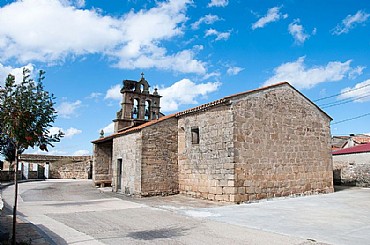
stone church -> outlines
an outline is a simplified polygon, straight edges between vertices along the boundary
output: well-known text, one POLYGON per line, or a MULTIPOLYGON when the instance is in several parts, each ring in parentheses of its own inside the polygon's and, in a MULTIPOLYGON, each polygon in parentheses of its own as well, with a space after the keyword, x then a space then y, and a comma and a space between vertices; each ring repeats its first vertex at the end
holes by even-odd
POLYGON ((112 135, 100 138, 92 142, 94 146, 93 171, 93 179, 96 184, 111 184, 113 191, 136 196, 166 195, 180 193, 204 199, 232 202, 240 202, 298 194, 333 193, 333 172, 331 152, 330 117, 306 97, 288 83, 282 83, 229 96, 188 110, 165 116, 160 111, 160 96, 156 89, 151 95, 148 83, 143 76, 139 81, 124 80, 122 90, 122 106, 114 120, 116 130, 112 135))

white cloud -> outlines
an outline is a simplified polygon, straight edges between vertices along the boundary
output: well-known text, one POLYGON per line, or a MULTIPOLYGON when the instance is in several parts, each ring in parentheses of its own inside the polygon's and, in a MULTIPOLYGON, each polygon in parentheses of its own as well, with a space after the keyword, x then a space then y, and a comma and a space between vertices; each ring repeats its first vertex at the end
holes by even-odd
MULTIPOLYGON (((23 67, 15 68, 14 67, 6 66, 0 63, 0 86, 4 86, 5 85, 5 81, 8 75, 11 74, 15 76, 16 83, 20 83, 22 81, 23 77, 23 67)), ((31 75, 32 74, 34 70, 34 66, 33 64, 29 64, 25 66, 24 67, 29 69, 31 71, 31 75)))
POLYGON ((7 60, 13 58, 17 59, 19 62, 36 61, 50 62, 63 60, 69 55, 77 55, 90 53, 103 52, 107 49, 117 44, 122 37, 122 33, 118 28, 118 21, 110 17, 104 17, 93 11, 76 9, 70 6, 65 6, 60 2, 56 0, 38 0, 36 5, 34 0, 25 0, 11 3, 0 9, 0 56, 2 60, 7 60))
POLYGON ((74 102, 63 102, 56 108, 57 112, 58 115, 64 118, 70 118, 71 116, 76 114, 76 110, 81 107, 82 103, 80 100, 78 100, 74 102))
POLYGON ((68 5, 74 6, 78 8, 81 8, 85 6, 85 0, 58 0, 65 6, 70 6, 68 5))
POLYGON ((90 151, 88 150, 78 150, 76 151, 71 155, 76 156, 86 156, 90 155, 90 151))
POLYGON ((186 15, 187 6, 192 2, 188 0, 173 0, 162 2, 158 2, 156 6, 150 9, 137 12, 131 11, 119 18, 103 15, 94 10, 81 9, 75 8, 84 6, 84 1, 78 1, 38 0, 36 5, 33 0, 24 0, 11 3, 0 9, 0 62, 8 61, 13 59, 21 63, 33 61, 39 61, 52 64, 65 61, 67 58, 89 54, 101 54, 110 58, 114 61, 117 67, 133 69, 138 68, 155 68, 178 71, 188 73, 196 73, 205 74, 206 64, 196 58, 193 50, 182 50, 169 53, 162 43, 183 35, 184 24, 188 19, 186 15))
POLYGON ((194 58, 196 49, 192 50, 184 50, 177 53, 173 55, 166 56, 163 48, 156 47, 157 51, 153 51, 149 56, 145 55, 141 55, 137 57, 127 60, 126 61, 122 60, 117 66, 121 68, 132 69, 140 67, 141 68, 150 68, 154 67, 159 69, 168 70, 172 70, 181 72, 186 73, 193 73, 202 74, 206 73, 206 63, 199 61, 194 58))
POLYGON ((193 105, 198 103, 196 99, 200 96, 205 96, 208 94, 217 90, 221 84, 220 82, 212 82, 197 84, 188 79, 183 79, 168 87, 159 89, 158 93, 162 96, 161 103, 161 112, 169 112, 178 110, 180 105, 193 105))
POLYGON ((210 0, 212 1, 208 3, 208 7, 226 7, 228 4, 228 0, 210 0))
POLYGON ((50 135, 58 134, 59 132, 60 131, 64 133, 64 138, 71 138, 75 135, 83 133, 81 132, 83 131, 72 127, 71 127, 66 130, 62 129, 64 128, 56 127, 52 127, 49 129, 50 135))
POLYGON ((37 149, 37 150, 32 152, 31 150, 30 154, 44 155, 48 155, 63 156, 68 155, 67 152, 59 150, 55 150, 51 147, 48 147, 48 151, 43 151, 38 148, 37 149))
POLYGON ((223 40, 228 40, 230 36, 231 32, 232 31, 222 32, 218 32, 217 30, 213 29, 207 29, 205 33, 205 37, 212 36, 216 36, 216 41, 223 40))
POLYGON ((358 66, 354 68, 350 71, 348 76, 351 80, 356 78, 363 73, 363 70, 367 67, 363 66, 358 66))
POLYGON ((254 30, 258 28, 262 28, 267 24, 273 22, 275 22, 281 19, 285 19, 289 16, 286 14, 281 14, 280 11, 280 7, 275 7, 268 9, 267 14, 259 19, 258 21, 252 24, 252 29, 254 30))
POLYGON ((295 20, 289 24, 288 28, 289 32, 293 37, 295 41, 296 44, 303 44, 305 41, 307 39, 311 36, 306 33, 305 32, 303 26, 299 24, 300 22, 300 20, 298 19, 295 20))
POLYGON ((208 73, 204 76, 203 77, 202 79, 205 80, 209 79, 211 77, 220 77, 221 75, 221 73, 217 71, 215 72, 208 73))
POLYGON ((355 103, 356 102, 363 102, 370 101, 370 79, 369 79, 357 84, 353 87, 348 87, 341 90, 341 95, 338 97, 341 99, 353 99, 355 103))
POLYGON ((122 98, 122 94, 120 93, 121 87, 121 85, 119 84, 117 84, 111 87, 111 88, 107 90, 105 97, 105 99, 109 99, 118 100, 120 101, 122 98))
POLYGON ((202 17, 197 21, 191 24, 191 28, 195 30, 200 28, 198 27, 203 23, 208 24, 208 25, 212 24, 217 21, 222 20, 216 15, 209 14, 202 17))
MULTIPOLYGON (((112 134, 114 131, 114 124, 113 122, 111 123, 102 129, 104 131, 104 135, 106 136, 112 134)), ((100 134, 100 131, 99 132, 100 134)))
POLYGON ((317 33, 317 28, 314 28, 311 33, 312 35, 316 35, 317 33))
POLYGON ((230 75, 236 75, 240 72, 244 70, 244 68, 240 67, 229 67, 227 70, 227 74, 230 75))
POLYGON ((340 35, 344 33, 348 33, 350 29, 352 29, 358 24, 360 24, 366 22, 370 15, 364 11, 360 10, 354 15, 348 15, 344 20, 343 18, 342 23, 338 24, 332 31, 332 34, 336 35, 340 35))
POLYGON ((335 61, 330 62, 325 66, 317 66, 310 68, 306 68, 304 61, 305 57, 299 57, 296 61, 290 62, 285 63, 274 69, 274 75, 264 82, 264 86, 286 81, 298 88, 303 89, 311 88, 320 83, 324 82, 339 81, 350 74, 354 70, 359 69, 350 67, 351 59, 345 62, 335 61))
POLYGON ((65 131, 65 136, 66 138, 70 138, 74 136, 75 135, 82 133, 82 130, 80 130, 72 127, 68 129, 65 131))
POLYGON ((86 98, 91 99, 96 99, 102 96, 104 94, 97 92, 93 92, 86 98))

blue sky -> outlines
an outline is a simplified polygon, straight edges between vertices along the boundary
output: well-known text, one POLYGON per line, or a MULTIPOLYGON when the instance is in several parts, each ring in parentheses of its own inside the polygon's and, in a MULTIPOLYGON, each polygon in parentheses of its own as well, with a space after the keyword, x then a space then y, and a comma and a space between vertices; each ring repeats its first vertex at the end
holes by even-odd
MULTIPOLYGON (((162 112, 167 114, 182 110, 236 93, 283 81, 287 81, 313 101, 330 96, 316 103, 333 118, 332 135, 341 135, 356 133, 370 133, 370 116, 363 116, 370 112, 370 16, 369 1, 319 0, 306 1, 214 0, 193 1, 187 0, 168 1, 116 0, 29 0, 18 1, 0 0, 0 85, 3 85, 6 75, 12 73, 19 77, 22 66, 27 66, 35 72, 40 69, 46 70, 45 89, 55 94, 58 117, 51 131, 62 129, 67 135, 48 153, 60 155, 92 154, 91 141, 99 137, 99 131, 104 128, 107 135, 111 133, 111 123, 120 107, 119 89, 124 79, 138 80, 142 71, 152 88, 157 87, 159 94, 163 96, 161 103, 162 112), (343 122, 356 117, 360 118, 343 122)), ((35 149, 30 149, 27 153, 40 153, 35 149)))

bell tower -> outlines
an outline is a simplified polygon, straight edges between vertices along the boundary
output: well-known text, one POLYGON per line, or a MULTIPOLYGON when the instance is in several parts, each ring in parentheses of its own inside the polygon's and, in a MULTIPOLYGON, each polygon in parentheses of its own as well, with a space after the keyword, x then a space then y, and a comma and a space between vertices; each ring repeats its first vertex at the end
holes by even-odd
POLYGON ((141 74, 141 78, 139 81, 129 80, 123 80, 123 87, 120 92, 122 93, 122 98, 121 109, 117 113, 117 117, 113 120, 114 124, 114 133, 118 132, 126 128, 139 125, 151 120, 157 120, 160 116, 160 100, 161 96, 157 93, 157 88, 155 88, 153 94, 150 94, 149 90, 150 84, 145 80, 143 72, 141 74))

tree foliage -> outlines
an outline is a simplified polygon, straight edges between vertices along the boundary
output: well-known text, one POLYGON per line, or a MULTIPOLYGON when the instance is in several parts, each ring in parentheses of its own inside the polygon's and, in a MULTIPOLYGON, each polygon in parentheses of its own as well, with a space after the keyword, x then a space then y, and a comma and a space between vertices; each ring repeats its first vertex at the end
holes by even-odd
POLYGON ((54 96, 45 91, 42 81, 44 78, 45 71, 40 70, 36 83, 30 76, 30 70, 23 68, 23 79, 21 83, 17 84, 13 75, 8 75, 5 83, 5 87, 0 89, 0 154, 4 155, 6 160, 12 162, 15 160, 15 156, 21 154, 30 147, 37 147, 46 152, 48 146, 53 146, 53 142, 59 142, 61 137, 63 137, 62 131, 57 134, 51 135, 48 129, 57 117, 54 107, 54 96))

